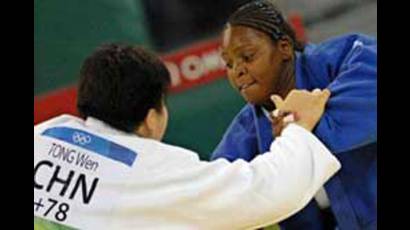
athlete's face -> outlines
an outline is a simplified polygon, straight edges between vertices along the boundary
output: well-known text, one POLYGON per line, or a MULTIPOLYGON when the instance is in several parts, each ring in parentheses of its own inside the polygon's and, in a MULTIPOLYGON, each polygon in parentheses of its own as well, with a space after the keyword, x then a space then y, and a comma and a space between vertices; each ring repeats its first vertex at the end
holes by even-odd
POLYGON ((228 78, 232 86, 237 89, 247 102, 259 105, 269 103, 271 95, 277 92, 278 80, 283 68, 283 62, 289 59, 289 55, 282 52, 282 48, 279 42, 273 43, 269 36, 262 32, 245 26, 228 26, 223 33, 222 50, 221 55, 226 64, 228 78))

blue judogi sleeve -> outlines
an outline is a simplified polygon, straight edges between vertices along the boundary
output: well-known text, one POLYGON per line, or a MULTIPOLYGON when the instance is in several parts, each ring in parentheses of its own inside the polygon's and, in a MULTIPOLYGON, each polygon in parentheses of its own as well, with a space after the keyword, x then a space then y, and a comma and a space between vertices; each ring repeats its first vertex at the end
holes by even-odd
POLYGON ((332 152, 336 154, 357 148, 377 141, 377 44, 376 40, 366 36, 360 35, 348 35, 330 40, 318 46, 308 46, 305 52, 298 60, 296 75, 297 88, 302 88, 311 90, 315 88, 328 88, 332 94, 328 102, 323 116, 314 131, 317 136, 323 141, 332 152))

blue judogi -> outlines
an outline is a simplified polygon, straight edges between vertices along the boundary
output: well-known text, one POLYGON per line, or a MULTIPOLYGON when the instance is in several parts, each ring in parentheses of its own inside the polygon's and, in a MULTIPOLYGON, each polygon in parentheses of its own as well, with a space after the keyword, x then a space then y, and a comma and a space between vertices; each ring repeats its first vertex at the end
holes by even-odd
MULTIPOLYGON (((315 135, 335 154, 342 164, 342 168, 330 181, 325 184, 325 189, 329 198, 332 211, 336 218, 338 228, 344 230, 367 229, 376 229, 377 219, 376 215, 377 177, 377 39, 357 34, 351 34, 331 39, 317 45, 311 44, 307 45, 302 53, 297 53, 295 74, 296 80, 296 88, 310 90, 328 88, 331 92, 331 96, 326 106, 325 112, 314 131, 315 135)), ((212 159, 225 158, 231 161, 238 159, 251 160, 257 155, 266 152, 273 138, 271 124, 260 107, 248 103, 234 119, 213 154, 212 159)), ((301 211, 280 224, 283 229, 324 229, 324 219, 314 199, 301 211)))

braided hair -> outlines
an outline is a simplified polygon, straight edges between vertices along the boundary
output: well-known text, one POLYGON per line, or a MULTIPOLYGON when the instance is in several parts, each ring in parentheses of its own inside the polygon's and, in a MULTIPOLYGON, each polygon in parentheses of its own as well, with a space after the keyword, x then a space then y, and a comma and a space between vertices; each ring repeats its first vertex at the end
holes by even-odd
POLYGON ((271 2, 267 0, 257 0, 248 3, 244 5, 239 8, 229 17, 228 22, 229 25, 233 26, 237 25, 250 27, 259 31, 263 32, 269 36, 275 42, 287 36, 290 38, 294 48, 297 51, 303 51, 304 46, 301 42, 296 39, 295 33, 291 26, 286 22, 278 8, 271 2))

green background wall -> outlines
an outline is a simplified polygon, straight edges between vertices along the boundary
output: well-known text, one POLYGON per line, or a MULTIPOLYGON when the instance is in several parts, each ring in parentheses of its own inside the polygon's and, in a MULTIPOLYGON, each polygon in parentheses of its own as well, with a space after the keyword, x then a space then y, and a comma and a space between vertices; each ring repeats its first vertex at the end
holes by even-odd
POLYGON ((97 46, 104 42, 117 41, 127 42, 144 45, 150 47, 150 43, 149 36, 146 29, 143 12, 140 2, 135 0, 43 0, 34 2, 34 60, 35 70, 34 74, 35 80, 34 91, 36 95, 74 82, 83 59, 97 46))

